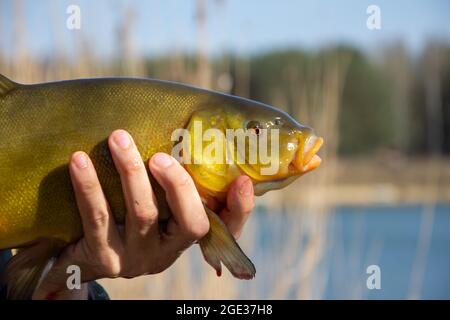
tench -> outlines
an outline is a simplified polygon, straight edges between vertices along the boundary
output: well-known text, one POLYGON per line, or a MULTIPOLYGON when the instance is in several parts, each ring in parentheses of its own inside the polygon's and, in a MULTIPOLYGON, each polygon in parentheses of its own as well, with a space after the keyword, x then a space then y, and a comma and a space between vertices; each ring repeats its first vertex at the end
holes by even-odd
MULTIPOLYGON (((116 78, 84 79, 28 85, 18 84, 0 75, 0 249, 20 248, 5 271, 10 298, 25 298, 30 297, 48 261, 66 245, 82 237, 82 227, 69 174, 68 162, 72 153, 79 150, 87 152, 92 159, 116 222, 123 223, 126 210, 119 177, 112 160, 107 143, 108 134, 117 129, 126 129, 132 136, 145 162, 157 151, 176 155, 192 177, 202 198, 212 197, 222 202, 231 182, 238 176, 244 174, 252 179, 256 196, 268 191, 285 187, 301 175, 318 167, 322 161, 317 154, 323 139, 316 136, 311 128, 300 124, 283 111, 258 102, 177 83, 150 79, 116 78), (42 238, 50 247, 39 255, 38 259, 23 258, 42 238), (253 151, 262 151, 262 145, 253 146, 252 141, 262 141, 263 135, 267 141, 267 153, 272 161, 255 156, 253 151), (243 141, 238 135, 228 140, 229 130, 244 133, 243 141), (213 139, 203 136, 208 131, 217 134, 213 139), (187 130, 182 134, 177 134, 181 128, 187 130), (218 148, 211 152, 211 143, 218 148), (244 150, 240 149, 239 141, 244 144, 244 150)), ((222 262, 236 278, 250 279, 255 276, 256 270, 249 258, 245 255, 218 216, 204 205, 211 225, 209 232, 199 243, 205 259, 220 274, 222 262)), ((160 223, 171 215, 163 190, 149 173, 158 203, 160 223)))

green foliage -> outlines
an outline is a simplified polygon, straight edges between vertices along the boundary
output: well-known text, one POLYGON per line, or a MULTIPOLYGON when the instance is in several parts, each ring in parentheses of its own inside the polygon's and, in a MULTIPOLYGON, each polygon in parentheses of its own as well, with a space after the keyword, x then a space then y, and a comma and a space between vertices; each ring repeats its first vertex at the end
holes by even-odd
MULTIPOLYGON (((389 147, 393 142, 394 129, 391 93, 392 89, 389 80, 361 52, 349 47, 341 47, 332 49, 326 49, 315 53, 311 53, 295 50, 276 52, 254 57, 251 61, 251 98, 272 103, 274 94, 282 94, 287 102, 287 106, 279 106, 291 112, 296 113, 296 105, 292 98, 292 86, 303 89, 301 94, 309 95, 307 101, 313 101, 315 87, 322 85, 323 79, 326 75, 329 62, 338 59, 345 54, 351 59, 346 72, 339 114, 339 153, 346 154, 369 153, 381 147, 389 147)), ((322 90, 321 95, 329 94, 322 90)), ((312 104, 303 107, 313 108, 312 104)))
POLYGON ((348 70, 343 92, 340 119, 340 152, 345 154, 364 153, 369 153, 381 147, 388 147, 392 145, 394 132, 392 96, 392 89, 390 81, 362 54, 355 52, 352 57, 348 70))

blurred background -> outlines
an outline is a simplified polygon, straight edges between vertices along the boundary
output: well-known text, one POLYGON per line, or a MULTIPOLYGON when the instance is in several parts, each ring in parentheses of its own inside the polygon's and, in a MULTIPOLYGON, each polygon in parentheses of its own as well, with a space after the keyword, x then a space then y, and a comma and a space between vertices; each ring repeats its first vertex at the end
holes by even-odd
POLYGON ((445 0, 413 2, 405 0, 301 1, 175 0, 168 1, 82 0, 0 0, 0 72, 18 82, 30 83, 87 77, 120 76, 147 77, 178 81, 262 101, 286 110, 300 121, 313 127, 326 141, 320 153, 324 161, 321 167, 282 191, 272 192, 257 200, 257 206, 239 243, 257 266, 257 277, 251 281, 234 280, 227 271, 220 279, 204 261, 198 247, 191 248, 169 269, 162 274, 129 280, 119 279, 102 281, 112 298, 133 299, 230 299, 234 298, 281 299, 450 299, 450 2, 445 0), (381 289, 370 290, 366 285, 367 267, 378 265, 381 272, 381 289), (371 4, 379 7, 379 29, 368 28, 367 20, 373 19, 373 12, 366 12, 371 4), (80 14, 79 29, 73 19, 77 7, 80 14))

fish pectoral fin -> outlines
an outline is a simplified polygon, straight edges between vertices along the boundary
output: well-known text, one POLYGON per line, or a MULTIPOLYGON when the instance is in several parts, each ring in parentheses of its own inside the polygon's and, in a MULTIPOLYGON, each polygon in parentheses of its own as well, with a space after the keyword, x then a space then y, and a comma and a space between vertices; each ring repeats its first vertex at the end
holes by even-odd
POLYGON ((219 277, 221 274, 221 263, 223 263, 232 274, 235 277, 241 279, 251 279, 256 275, 256 270, 252 262, 245 254, 239 246, 232 235, 219 217, 211 210, 208 207, 204 206, 210 223, 210 229, 206 236, 202 238, 199 242, 204 258, 216 271, 219 277))
POLYGON ((35 289, 39 283, 42 273, 52 257, 61 248, 61 244, 57 241, 48 239, 40 239, 39 241, 27 247, 19 249, 17 254, 12 257, 7 264, 3 275, 1 281, 5 283, 7 287, 7 298, 13 300, 22 300, 31 299, 35 289))

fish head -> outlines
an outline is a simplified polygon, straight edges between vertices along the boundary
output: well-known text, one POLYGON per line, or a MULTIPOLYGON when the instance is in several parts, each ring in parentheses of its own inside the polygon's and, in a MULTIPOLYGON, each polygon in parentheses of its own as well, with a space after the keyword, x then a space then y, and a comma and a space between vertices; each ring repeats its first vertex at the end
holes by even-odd
POLYGON ((317 154, 323 143, 323 139, 315 135, 313 129, 298 122, 285 112, 276 108, 250 100, 236 98, 231 101, 202 109, 196 112, 191 119, 188 127, 191 137, 188 149, 188 163, 184 164, 198 186, 199 190, 220 199, 224 198, 231 183, 237 176, 244 174, 250 177, 254 185, 255 195, 261 195, 270 190, 280 189, 288 185, 300 176, 317 168, 321 163, 321 159, 317 154))

